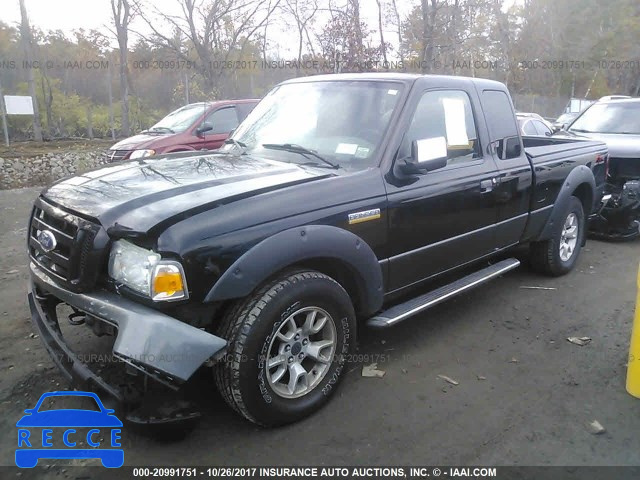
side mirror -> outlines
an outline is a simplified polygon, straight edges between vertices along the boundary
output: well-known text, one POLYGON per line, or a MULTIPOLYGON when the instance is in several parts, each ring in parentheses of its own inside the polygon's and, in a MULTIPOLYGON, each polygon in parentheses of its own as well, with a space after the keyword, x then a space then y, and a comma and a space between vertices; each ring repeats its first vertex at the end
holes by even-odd
POLYGON ((202 136, 203 134, 212 130, 213 130, 213 126, 210 124, 203 124, 196 129, 196 133, 198 136, 202 136))
POLYGON ((411 155, 406 159, 403 169, 406 173, 414 174, 431 171, 445 167, 447 164, 448 159, 446 139, 443 137, 432 138, 419 140, 414 140, 411 145, 411 155))
POLYGON ((516 158, 520 156, 522 152, 521 142, 519 136, 513 136, 502 139, 498 142, 497 151, 498 157, 503 160, 507 159, 516 158))

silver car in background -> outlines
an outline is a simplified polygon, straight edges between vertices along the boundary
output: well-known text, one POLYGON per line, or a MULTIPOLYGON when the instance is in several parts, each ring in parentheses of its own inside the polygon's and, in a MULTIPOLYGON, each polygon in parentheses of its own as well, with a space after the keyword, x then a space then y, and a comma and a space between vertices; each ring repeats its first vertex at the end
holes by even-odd
POLYGON ((640 98, 614 98, 597 101, 589 107, 565 130, 556 134, 562 136, 578 136, 605 142, 609 148, 608 171, 607 182, 603 204, 598 216, 590 225, 593 236, 611 240, 628 240, 640 237, 640 98))

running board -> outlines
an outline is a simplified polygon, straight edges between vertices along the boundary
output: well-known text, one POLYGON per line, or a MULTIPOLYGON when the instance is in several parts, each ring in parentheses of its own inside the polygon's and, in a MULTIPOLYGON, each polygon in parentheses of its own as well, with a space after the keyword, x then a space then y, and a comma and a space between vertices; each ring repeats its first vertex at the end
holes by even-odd
POLYGON ((414 315, 424 311, 442 302, 487 282, 507 272, 516 268, 520 265, 520 261, 514 258, 510 258, 499 262, 446 285, 401 304, 396 305, 367 320, 367 326, 375 328, 386 328, 396 324, 414 315))

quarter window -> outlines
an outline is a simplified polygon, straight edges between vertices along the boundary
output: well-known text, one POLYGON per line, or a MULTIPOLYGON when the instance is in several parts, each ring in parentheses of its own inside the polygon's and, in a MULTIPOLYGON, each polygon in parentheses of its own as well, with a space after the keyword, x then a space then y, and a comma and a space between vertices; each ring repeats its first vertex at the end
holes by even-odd
POLYGON ((491 142, 501 140, 509 137, 518 136, 518 130, 511 102, 509 97, 505 92, 496 90, 484 90, 482 98, 483 108, 489 131, 491 142))

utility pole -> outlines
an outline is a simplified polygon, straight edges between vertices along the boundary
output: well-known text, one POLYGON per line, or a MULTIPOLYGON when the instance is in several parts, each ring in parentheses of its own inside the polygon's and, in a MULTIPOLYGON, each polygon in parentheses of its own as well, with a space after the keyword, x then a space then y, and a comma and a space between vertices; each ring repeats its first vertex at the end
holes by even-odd
POLYGON ((109 106, 109 118, 112 141, 116 139, 114 123, 113 95, 112 90, 112 79, 111 60, 109 60, 108 69, 107 82, 107 86, 109 106))
POLYGON ((189 81, 188 73, 186 70, 184 74, 184 79, 185 101, 187 106, 190 102, 189 81))
POLYGON ((27 82, 29 93, 32 99, 34 113, 33 120, 34 140, 39 142, 43 141, 41 124, 39 115, 39 111, 35 88, 35 83, 33 69, 33 39, 24 0, 20 0, 21 23, 20 30, 20 34, 26 59, 28 63, 27 74, 27 82))
POLYGON ((4 103, 4 98, 1 83, 0 84, 0 113, 2 118, 2 122, 5 142, 6 146, 9 146, 9 140, 7 124, 5 104, 4 103))

